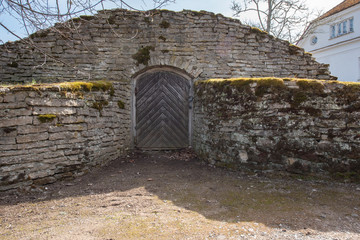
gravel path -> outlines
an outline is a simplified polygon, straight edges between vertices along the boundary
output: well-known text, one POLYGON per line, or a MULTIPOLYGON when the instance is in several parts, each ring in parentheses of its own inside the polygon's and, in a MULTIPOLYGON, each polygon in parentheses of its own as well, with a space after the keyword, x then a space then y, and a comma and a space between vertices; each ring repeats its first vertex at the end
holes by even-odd
POLYGON ((8 240, 21 239, 99 239, 103 240, 118 239, 300 239, 360 239, 360 185, 339 183, 316 180, 304 180, 299 176, 281 173, 264 176, 251 175, 208 166, 200 162, 189 152, 147 153, 132 153, 127 157, 115 161, 103 168, 97 169, 86 175, 71 181, 65 181, 35 189, 29 193, 10 192, 0 193, 0 239, 8 240))

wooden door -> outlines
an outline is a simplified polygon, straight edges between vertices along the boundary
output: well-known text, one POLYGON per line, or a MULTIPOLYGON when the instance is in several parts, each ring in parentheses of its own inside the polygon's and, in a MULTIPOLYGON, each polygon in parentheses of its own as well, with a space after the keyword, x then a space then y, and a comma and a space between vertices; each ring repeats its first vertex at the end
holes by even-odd
POLYGON ((189 144, 189 97, 190 85, 188 80, 181 76, 172 72, 160 71, 159 72, 149 73, 142 76, 138 79, 136 86, 136 137, 135 142, 137 147, 141 149, 175 149, 187 147, 189 144))

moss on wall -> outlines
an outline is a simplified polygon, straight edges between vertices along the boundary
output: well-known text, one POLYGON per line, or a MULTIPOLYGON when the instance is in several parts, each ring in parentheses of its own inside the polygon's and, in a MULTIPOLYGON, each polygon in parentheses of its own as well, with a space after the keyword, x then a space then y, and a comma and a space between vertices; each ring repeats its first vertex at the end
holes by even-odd
POLYGON ((62 92, 66 92, 67 91, 75 93, 85 91, 83 92, 98 91, 107 91, 112 97, 115 93, 113 82, 104 80, 98 80, 100 81, 79 82, 81 81, 75 82, 66 82, 50 84, 47 83, 39 84, 13 85, 1 86, 0 87, 8 88, 12 91, 35 91, 50 90, 54 90, 62 92))
POLYGON ((160 27, 166 29, 170 27, 170 23, 168 21, 164 20, 159 24, 160 27))
POLYGON ((132 56, 133 59, 136 60, 136 64, 138 67, 141 63, 142 64, 147 66, 150 59, 150 51, 154 51, 156 49, 152 46, 147 46, 139 49, 137 53, 132 56))
POLYGON ((105 100, 100 100, 102 101, 96 101, 92 103, 91 108, 97 109, 99 111, 100 115, 101 116, 102 116, 102 112, 101 112, 105 106, 106 106, 110 103, 109 102, 105 100))
POLYGON ((57 115, 53 114, 41 114, 43 115, 38 115, 38 118, 41 123, 51 122, 57 118, 57 115))
POLYGON ((360 84, 334 81, 288 78, 239 78, 235 79, 213 79, 196 82, 194 88, 196 95, 194 110, 196 116, 200 116, 195 122, 194 129, 202 129, 194 132, 194 149, 198 152, 207 152, 209 162, 216 165, 231 168, 238 166, 260 169, 281 169, 306 174, 316 172, 353 172, 360 173, 360 157, 358 149, 359 133, 359 121, 357 116, 360 110, 360 84))
POLYGON ((121 109, 125 109, 125 103, 123 101, 119 100, 118 103, 117 103, 119 108, 121 109))

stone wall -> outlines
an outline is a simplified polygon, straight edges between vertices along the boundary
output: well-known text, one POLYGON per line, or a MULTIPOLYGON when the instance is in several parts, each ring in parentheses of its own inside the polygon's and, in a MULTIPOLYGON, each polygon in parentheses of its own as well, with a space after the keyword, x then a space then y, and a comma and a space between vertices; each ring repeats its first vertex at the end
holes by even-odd
POLYGON ((200 156, 212 164, 238 169, 244 168, 255 169, 285 169, 296 173, 343 172, 360 175, 360 83, 345 83, 330 81, 317 81, 293 79, 268 79, 213 80, 197 82, 195 86, 194 125, 194 136, 193 147, 200 156))
POLYGON ((33 34, 29 37, 20 41, 7 43, 0 46, 0 81, 13 83, 33 82, 56 82, 95 79, 106 79, 113 80, 130 79, 137 73, 147 68, 162 66, 171 66, 185 71, 195 79, 242 77, 288 77, 330 79, 327 65, 317 63, 310 54, 286 41, 277 39, 258 29, 243 25, 237 20, 207 12, 197 12, 185 10, 181 12, 173 12, 164 10, 148 12, 137 12, 118 9, 102 11, 94 16, 84 16, 33 34))
POLYGON ((39 185, 54 182, 59 179, 67 178, 82 174, 94 166, 103 164, 117 158, 129 148, 131 143, 130 126, 130 87, 128 83, 99 81, 99 82, 78 83, 64 83, 53 85, 37 85, 0 88, 0 190, 4 190, 22 187, 29 187, 34 184, 39 185))

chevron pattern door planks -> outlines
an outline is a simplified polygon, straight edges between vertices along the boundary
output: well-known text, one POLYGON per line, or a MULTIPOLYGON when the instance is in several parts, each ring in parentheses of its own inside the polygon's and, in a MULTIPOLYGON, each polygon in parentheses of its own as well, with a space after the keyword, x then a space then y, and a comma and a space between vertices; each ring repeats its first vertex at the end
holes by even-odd
POLYGON ((136 146, 141 149, 150 149, 154 150, 183 148, 189 146, 189 102, 188 104, 190 86, 189 82, 181 76, 171 72, 160 71, 160 72, 146 74, 138 79, 136 89, 136 146))

